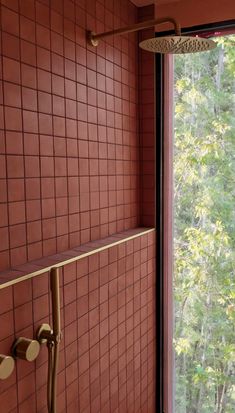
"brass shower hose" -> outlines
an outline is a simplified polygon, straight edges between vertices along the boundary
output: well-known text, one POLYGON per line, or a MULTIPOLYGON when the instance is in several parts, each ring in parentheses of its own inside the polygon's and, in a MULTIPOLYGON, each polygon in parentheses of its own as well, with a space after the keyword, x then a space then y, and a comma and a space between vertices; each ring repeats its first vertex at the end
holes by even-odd
POLYGON ((38 338, 41 343, 46 343, 48 350, 48 363, 47 386, 47 399, 48 413, 56 413, 57 411, 56 404, 57 400, 57 377, 59 358, 59 347, 61 339, 60 311, 60 299, 59 276, 59 268, 52 268, 50 272, 50 287, 51 291, 52 311, 52 319, 53 329, 47 324, 43 324, 40 328, 38 332, 38 338))
POLYGON ((56 408, 57 382, 57 373, 58 369, 59 353, 59 343, 56 344, 48 341, 47 345, 48 351, 48 374, 47 395, 47 399, 48 413, 56 413, 57 409, 56 408))

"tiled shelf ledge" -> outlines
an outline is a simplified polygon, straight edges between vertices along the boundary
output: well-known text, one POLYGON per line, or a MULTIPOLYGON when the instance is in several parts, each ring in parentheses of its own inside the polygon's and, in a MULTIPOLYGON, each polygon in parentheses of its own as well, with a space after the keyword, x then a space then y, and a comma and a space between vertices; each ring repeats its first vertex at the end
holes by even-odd
POLYGON ((25 280, 38 276, 51 270, 51 268, 57 267, 61 267, 93 254, 95 254, 99 252, 130 240, 136 238, 154 231, 154 228, 136 228, 117 233, 112 236, 87 243, 61 253, 39 259, 11 269, 6 271, 0 272, 0 289, 2 289, 25 280))

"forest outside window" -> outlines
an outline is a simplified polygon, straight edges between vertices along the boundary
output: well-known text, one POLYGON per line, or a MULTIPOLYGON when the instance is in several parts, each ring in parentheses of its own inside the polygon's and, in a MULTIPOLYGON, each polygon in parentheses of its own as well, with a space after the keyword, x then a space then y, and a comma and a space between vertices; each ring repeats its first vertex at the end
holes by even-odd
POLYGON ((165 347, 170 351, 173 347, 172 360, 169 355, 164 354, 165 403, 165 411, 175 413, 235 413, 235 407, 235 188, 235 34, 221 34, 214 39, 219 47, 209 52, 177 56, 168 59, 165 70, 172 81, 164 88, 170 102, 172 97, 172 113, 165 107, 165 189, 164 224, 167 235, 163 245, 168 248, 165 253, 164 274, 165 297, 164 306, 168 303, 168 317, 164 316, 165 347), (173 127, 168 120, 173 119, 173 127), (172 268, 172 281, 170 274, 172 268))

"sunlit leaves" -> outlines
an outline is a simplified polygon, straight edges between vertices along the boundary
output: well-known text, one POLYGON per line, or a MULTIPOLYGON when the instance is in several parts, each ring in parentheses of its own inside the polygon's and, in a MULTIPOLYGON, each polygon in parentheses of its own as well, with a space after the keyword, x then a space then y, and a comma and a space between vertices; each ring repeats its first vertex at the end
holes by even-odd
POLYGON ((175 132, 174 155, 174 210, 175 216, 174 249, 175 258, 174 269, 175 329, 174 347, 176 354, 176 413, 234 413, 235 409, 235 344, 235 156, 235 35, 216 39, 220 47, 208 53, 180 56, 175 59, 175 132), (219 402, 227 404, 223 410, 219 409, 219 402))

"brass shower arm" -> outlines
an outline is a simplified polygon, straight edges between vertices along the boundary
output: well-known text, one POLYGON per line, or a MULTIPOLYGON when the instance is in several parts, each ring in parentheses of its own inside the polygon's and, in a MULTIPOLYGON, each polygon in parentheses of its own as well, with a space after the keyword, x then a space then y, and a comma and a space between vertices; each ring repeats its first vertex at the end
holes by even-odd
POLYGON ((88 41, 91 45, 96 46, 98 45, 100 39, 114 35, 118 35, 137 31, 152 27, 158 24, 169 23, 171 23, 174 27, 175 32, 177 36, 181 36, 181 30, 180 26, 178 22, 172 18, 168 17, 164 17, 166 18, 155 19, 139 23, 125 27, 110 31, 99 33, 97 34, 91 31, 88 31, 87 34, 88 41))

